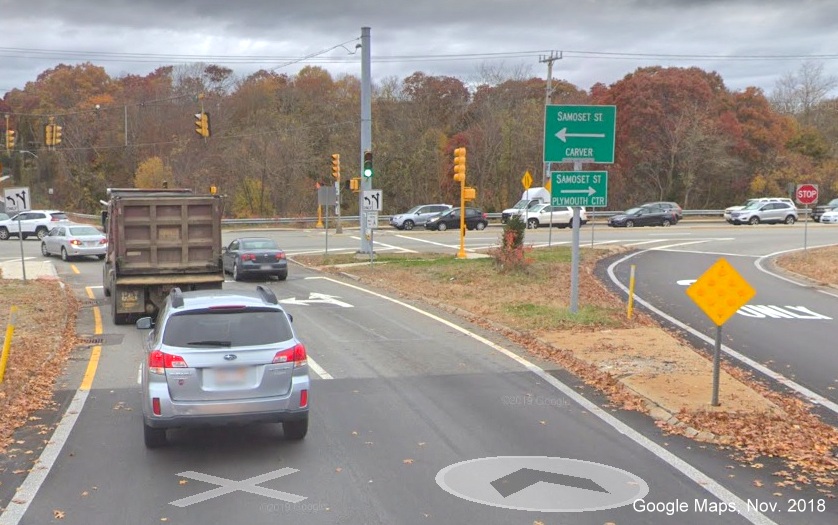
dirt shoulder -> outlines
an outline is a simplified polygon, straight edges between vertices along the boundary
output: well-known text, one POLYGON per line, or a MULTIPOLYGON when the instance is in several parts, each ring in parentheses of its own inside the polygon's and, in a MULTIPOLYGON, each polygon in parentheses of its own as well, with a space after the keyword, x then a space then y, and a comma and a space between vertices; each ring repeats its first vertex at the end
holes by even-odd
MULTIPOLYGON (((379 256, 373 268, 368 263, 341 265, 352 258, 297 257, 297 262, 351 277, 367 284, 456 313, 481 326, 501 333, 537 356, 555 362, 608 395, 615 406, 644 412, 655 418, 661 430, 732 449, 741 460, 752 463, 763 457, 781 457, 789 468, 774 473, 778 488, 813 483, 829 494, 838 482, 838 430, 819 420, 805 401, 771 390, 743 370, 723 360, 720 378, 720 406, 712 407, 712 361, 707 348, 696 349, 676 334, 661 327, 655 320, 637 312, 628 320, 624 300, 610 292, 593 274, 598 260, 614 255, 617 249, 584 249, 580 269, 579 314, 568 314, 570 290, 570 255, 541 258, 542 251, 531 252, 533 260, 525 273, 500 274, 491 259, 473 260, 429 264, 423 264, 421 255, 405 255, 400 262, 398 256, 379 256), (540 290, 551 290, 549 294, 534 292, 534 282, 540 290)), ((777 264, 787 264, 803 275, 809 268, 785 259, 777 264)), ((838 280, 838 274, 828 275, 824 267, 820 278, 838 280)))

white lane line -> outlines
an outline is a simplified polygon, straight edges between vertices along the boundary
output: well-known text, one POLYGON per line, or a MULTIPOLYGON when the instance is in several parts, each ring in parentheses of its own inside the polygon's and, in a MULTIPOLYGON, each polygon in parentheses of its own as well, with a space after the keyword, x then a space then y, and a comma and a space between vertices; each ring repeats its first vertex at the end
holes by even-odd
POLYGON ((692 250, 684 250, 663 248, 659 248, 653 251, 665 251, 671 253, 687 253, 691 254, 712 255, 735 257, 746 257, 744 258, 753 257, 762 257, 759 255, 754 255, 740 254, 721 252, 706 251, 692 250))
MULTIPOLYGON (((399 235, 395 236, 400 237, 408 239, 419 242, 423 242, 429 244, 443 247, 453 249, 459 249, 459 244, 455 245, 451 245, 428 240, 424 239, 410 237, 399 235)), ((466 248, 467 251, 472 251, 474 249, 466 248)))
MULTIPOLYGON (((835 403, 811 390, 772 370, 758 362, 722 344, 720 349, 733 358, 806 397, 811 403, 820 404, 838 415, 838 404, 835 403)), ((635 294, 634 301, 642 305, 657 315, 706 342, 710 345, 715 345, 715 339, 685 324, 655 307, 635 294)), ((614 268, 619 264, 624 262, 633 257, 649 251, 661 251, 658 249, 650 249, 627 255, 608 266, 607 272, 613 283, 628 295, 629 289, 619 281, 614 273, 614 268)), ((676 244, 669 247, 680 246, 676 244)))
POLYGON ((0 525, 16 525, 20 522, 57 459, 64 445, 84 406, 90 391, 85 389, 78 389, 57 426, 46 446, 40 455, 36 464, 30 471, 18 490, 0 517, 0 525))
POLYGON ((307 357, 307 362, 310 368, 322 379, 330 380, 328 379, 334 379, 332 375, 330 374, 317 363, 314 360, 309 354, 307 357))
POLYGON ((654 239, 650 240, 642 241, 638 242, 626 243, 622 244, 625 246, 634 246, 655 243, 664 242, 668 242, 671 240, 669 239, 654 239))
MULTIPOLYGON (((783 254, 801 250, 804 248, 797 248, 771 253, 760 258, 755 262, 755 266, 761 271, 771 276, 802 287, 806 287, 809 286, 775 273, 763 267, 763 261, 766 259, 783 254)), ((838 297, 836 293, 821 289, 817 289, 818 292, 834 297, 838 297)), ((833 246, 837 244, 826 244, 824 245, 809 246, 808 248, 819 248, 833 246)))
POLYGON ((327 277, 311 277, 311 279, 321 279, 357 290, 404 307, 443 324, 486 345, 496 351, 515 361, 553 386, 586 410, 660 459, 704 489, 721 501, 734 503, 741 516, 756 525, 778 525, 761 513, 747 506, 747 502, 743 500, 716 481, 663 447, 644 436, 572 389, 530 361, 499 345, 454 323, 396 299, 347 283, 327 277))
POLYGON ((377 245, 383 246, 394 250, 398 250, 402 252, 403 253, 418 253, 417 251, 388 244, 377 241, 374 240, 374 244, 377 245))

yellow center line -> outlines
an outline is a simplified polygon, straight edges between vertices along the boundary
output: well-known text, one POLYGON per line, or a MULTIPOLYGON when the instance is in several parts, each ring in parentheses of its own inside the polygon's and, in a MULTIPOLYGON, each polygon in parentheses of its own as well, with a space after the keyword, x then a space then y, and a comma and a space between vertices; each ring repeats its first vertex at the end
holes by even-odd
MULTIPOLYGON (((80 386, 80 390, 90 390, 97 370, 101 352, 101 345, 95 345, 92 349, 88 364, 80 386)), ((102 319, 101 312, 98 306, 93 306, 94 324, 94 334, 98 335, 102 334, 102 319)), ((86 287, 86 293, 91 300, 95 298, 91 287, 86 287)))
POLYGON ((71 263, 70 267, 72 271, 76 274, 80 274, 80 272, 76 265, 72 264, 71 263))

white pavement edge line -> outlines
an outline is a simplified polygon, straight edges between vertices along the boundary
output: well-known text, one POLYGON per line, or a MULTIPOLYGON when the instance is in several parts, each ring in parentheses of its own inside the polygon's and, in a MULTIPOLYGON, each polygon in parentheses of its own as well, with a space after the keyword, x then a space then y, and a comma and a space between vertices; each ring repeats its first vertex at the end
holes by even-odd
MULTIPOLYGON (((838 415, 838 405, 813 391, 772 370, 758 362, 738 352, 723 344, 720 349, 731 357, 756 370, 768 377, 808 398, 811 402, 822 405, 838 415)), ((710 345, 715 345, 715 339, 691 327, 660 310, 635 294, 634 302, 642 305, 662 318, 706 342, 710 345)), ((607 272, 612 281, 616 285, 628 295, 629 291, 616 277, 613 270, 616 266, 635 256, 651 251, 665 251, 659 248, 654 248, 630 254, 614 262, 608 267, 607 272)), ((666 248, 680 245, 673 245, 666 248)))
POLYGON ((309 354, 307 357, 307 362, 310 368, 322 378, 320 379, 329 380, 334 379, 332 375, 330 374, 317 363, 314 360, 309 354))
POLYGON ((37 461, 0 517, 0 525, 17 525, 23 517, 52 468, 56 461, 85 404, 89 394, 88 390, 78 389, 56 428, 50 440, 40 455, 37 461))
MULTIPOLYGON (((459 249, 459 244, 455 245, 451 245, 419 238, 405 236, 403 235, 396 235, 396 237, 399 237, 412 240, 413 241, 421 242, 437 246, 453 249, 459 249)), ((471 248, 467 247, 465 251, 475 251, 471 248)))
MULTIPOLYGON (((757 269, 771 276, 802 287, 806 287, 806 285, 773 272, 767 269, 762 266, 764 260, 787 253, 803 250, 805 248, 797 248, 775 252, 769 254, 761 257, 754 262, 757 269)), ((838 294, 819 289, 818 291, 824 294, 834 297, 838 297, 838 294)), ((808 247, 813 249, 827 247, 837 245, 834 243, 832 244, 827 244, 808 247)))
POLYGON ((714 480, 687 462, 641 434, 584 397, 538 366, 524 358, 485 338, 451 322, 426 311, 393 298, 347 283, 327 277, 313 277, 309 279, 322 279, 366 293, 409 309, 445 325, 488 346, 515 361, 560 391, 572 400, 613 428, 653 454, 723 502, 734 502, 741 515, 755 525, 778 525, 774 521, 756 510, 749 510, 746 502, 714 480))

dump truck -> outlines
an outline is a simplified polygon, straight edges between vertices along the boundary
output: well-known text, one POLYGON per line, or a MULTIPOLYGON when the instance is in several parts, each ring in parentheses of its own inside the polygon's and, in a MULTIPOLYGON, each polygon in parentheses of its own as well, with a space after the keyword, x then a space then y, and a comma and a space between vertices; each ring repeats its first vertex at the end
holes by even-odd
POLYGON ((102 223, 107 236, 108 248, 103 268, 103 287, 105 295, 111 298, 112 317, 115 324, 127 324, 142 316, 155 316, 172 288, 177 287, 182 290, 221 289, 224 279, 221 255, 221 221, 223 212, 222 199, 217 195, 197 195, 188 189, 132 189, 108 189, 108 201, 103 201, 107 207, 102 213, 102 223))

